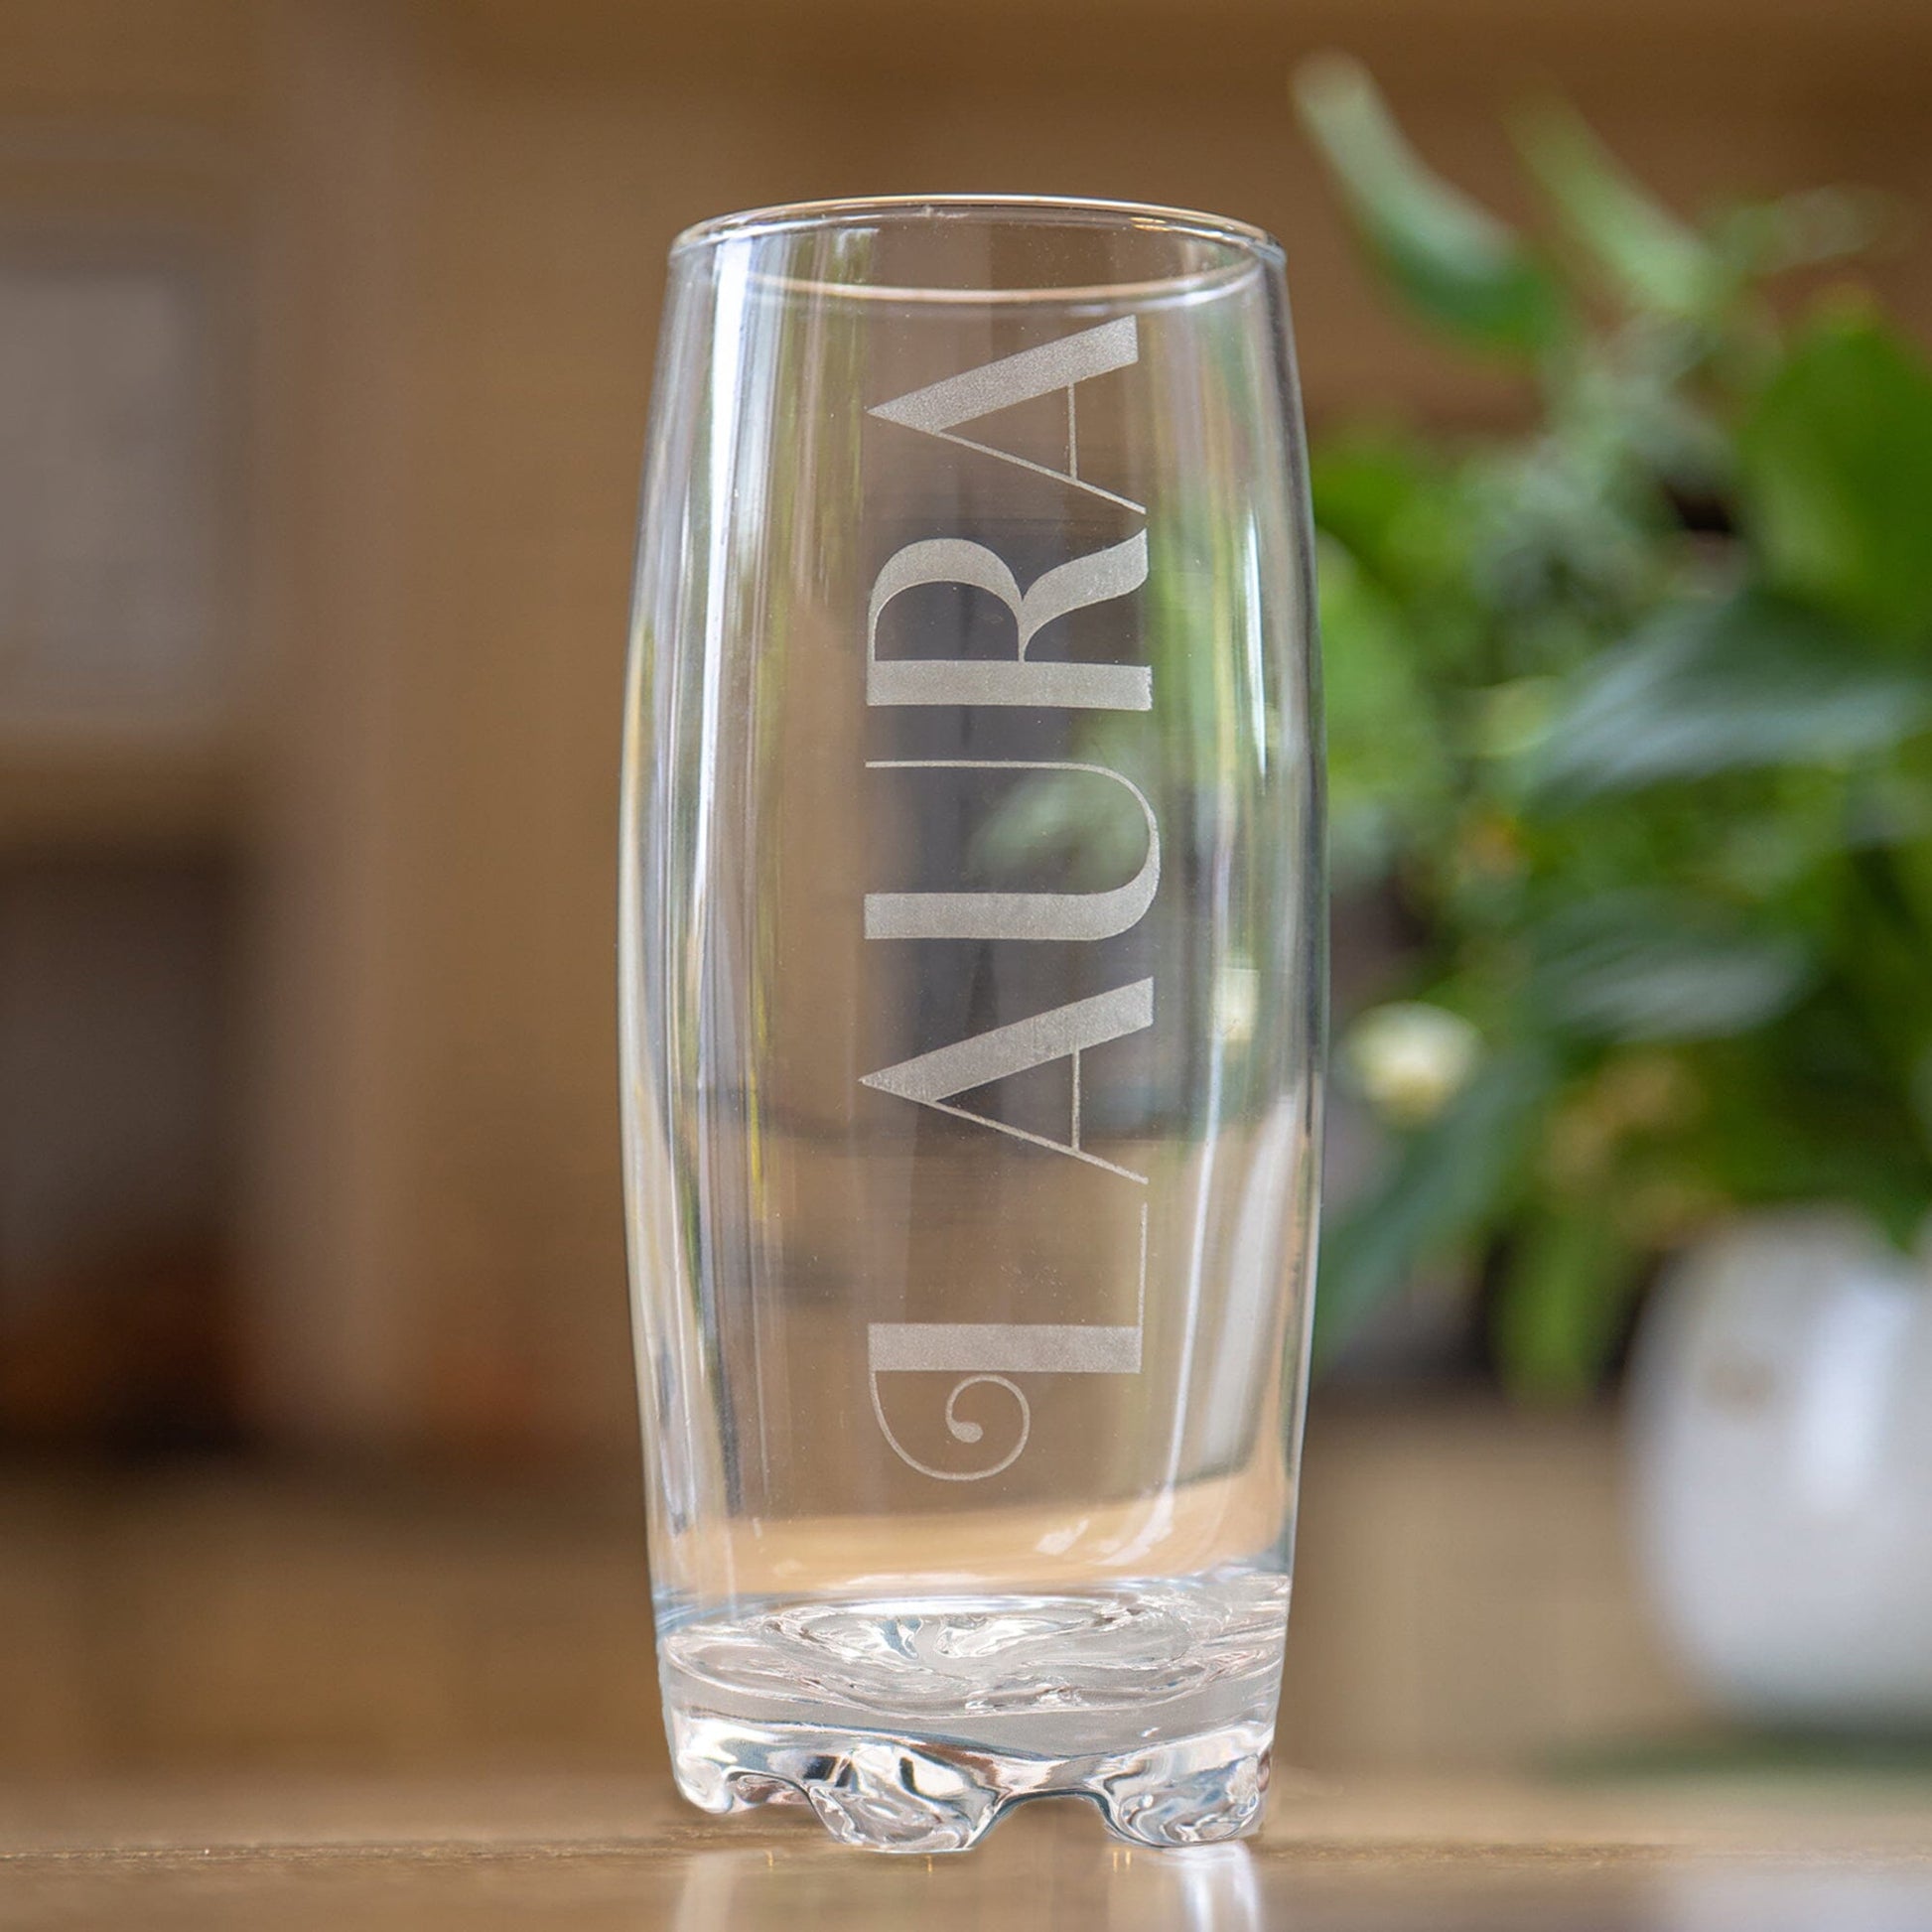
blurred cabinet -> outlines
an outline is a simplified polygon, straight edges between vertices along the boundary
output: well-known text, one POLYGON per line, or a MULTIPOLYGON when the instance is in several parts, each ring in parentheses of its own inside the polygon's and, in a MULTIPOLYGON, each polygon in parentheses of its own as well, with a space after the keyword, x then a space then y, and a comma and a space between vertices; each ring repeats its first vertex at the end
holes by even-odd
POLYGON ((109 9, 80 0, 68 8, 0 8, 0 1440, 129 1449, 229 1441, 239 1416, 234 1268, 243 1217, 236 1155, 246 1010, 243 774, 248 708, 240 437, 245 414, 249 166, 236 119, 248 66, 236 8, 109 9))
POLYGON ((9 735, 97 725, 139 733, 214 725, 224 710, 221 494, 217 481, 218 367, 206 289, 193 264, 39 260, 0 258, 0 731, 9 735))
POLYGON ((235 356, 229 285, 193 238, 89 233, 84 226, 0 238, 0 853, 56 842, 97 849, 225 837, 237 829, 225 814, 238 760, 242 674, 236 606, 240 552, 234 444, 243 372, 235 356))

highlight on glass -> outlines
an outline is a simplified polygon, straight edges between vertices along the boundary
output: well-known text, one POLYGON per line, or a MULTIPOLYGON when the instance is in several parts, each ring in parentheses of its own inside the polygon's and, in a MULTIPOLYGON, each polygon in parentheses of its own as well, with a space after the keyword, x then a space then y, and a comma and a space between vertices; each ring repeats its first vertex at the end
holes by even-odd
POLYGON ((922 1854, 968 1847, 1017 1800, 1081 1793, 1126 1840, 1165 1847, 1253 1830, 1267 1785, 1288 1603, 1311 1278, 1324 985, 1318 727, 1305 464, 1280 249, 1257 229, 1177 209, 1012 198, 929 198, 799 206, 708 221, 674 246, 643 492, 627 704, 621 923, 625 1173, 660 1671, 676 1780, 708 1812, 801 1800, 849 1844, 922 1854))

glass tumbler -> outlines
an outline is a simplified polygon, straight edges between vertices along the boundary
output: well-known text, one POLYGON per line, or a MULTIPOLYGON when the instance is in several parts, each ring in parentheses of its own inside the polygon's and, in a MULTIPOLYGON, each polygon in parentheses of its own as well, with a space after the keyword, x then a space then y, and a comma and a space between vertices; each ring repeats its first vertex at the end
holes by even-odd
POLYGON ((1311 1290, 1324 983, 1318 732, 1305 462, 1279 246, 1255 228, 1177 209, 1017 198, 917 198, 797 206, 708 221, 674 244, 643 491, 626 723, 621 970, 628 1223, 661 1684, 676 1780, 708 1812, 801 1800, 849 1844, 919 1853, 966 1848, 1017 1800, 1082 1793, 1127 1840, 1161 1846, 1238 1837, 1257 1823, 1268 1773, 1286 1621, 1311 1290))

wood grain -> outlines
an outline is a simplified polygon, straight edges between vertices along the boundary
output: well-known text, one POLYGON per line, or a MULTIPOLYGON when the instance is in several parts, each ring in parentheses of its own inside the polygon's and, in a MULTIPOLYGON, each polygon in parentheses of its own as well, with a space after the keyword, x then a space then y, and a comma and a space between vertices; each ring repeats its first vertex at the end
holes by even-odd
POLYGON ((1111 1844, 1085 1806, 1052 1803, 1021 1811, 971 1856, 894 1860, 841 1850, 807 1820, 712 1822, 681 1806, 657 1780, 522 1778, 429 1784, 397 1781, 0 1788, 0 1927, 27 1929, 113 1925, 121 1932, 224 1932, 231 1927, 488 1932, 499 1927, 746 1932, 806 1926, 1110 1929, 1336 1932, 1559 1927, 1703 1932, 1721 1927, 1912 1926, 1932 1921, 1932 1804, 1924 1787, 1840 1783, 1554 1788, 1497 1782, 1324 1786, 1279 1777, 1265 1833, 1247 1845, 1153 1855, 1111 1844))

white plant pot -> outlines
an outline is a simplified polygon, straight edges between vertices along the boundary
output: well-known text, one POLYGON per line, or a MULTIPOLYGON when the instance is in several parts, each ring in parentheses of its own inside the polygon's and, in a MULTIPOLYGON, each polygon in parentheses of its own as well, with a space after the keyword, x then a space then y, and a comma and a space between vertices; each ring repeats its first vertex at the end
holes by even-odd
POLYGON ((1770 1725, 1891 1730, 1932 1728, 1932 1275, 1884 1246, 1852 1215, 1812 1210, 1753 1217, 1689 1251, 1669 1269, 1640 1333, 1630 1390, 1636 1525, 1649 1584, 1665 1629, 1696 1681, 1731 1714, 1770 1725))

